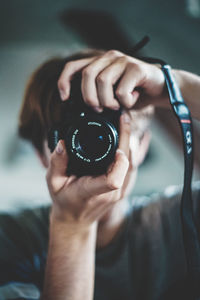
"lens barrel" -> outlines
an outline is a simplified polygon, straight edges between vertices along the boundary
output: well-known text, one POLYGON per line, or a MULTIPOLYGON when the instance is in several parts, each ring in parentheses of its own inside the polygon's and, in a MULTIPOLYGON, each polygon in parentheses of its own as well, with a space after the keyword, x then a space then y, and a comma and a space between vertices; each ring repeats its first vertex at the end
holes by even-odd
POLYGON ((69 167, 67 172, 71 174, 76 174, 77 176, 88 175, 97 175, 105 173, 109 164, 113 161, 118 144, 118 134, 116 126, 111 122, 107 120, 103 117, 95 115, 89 115, 82 113, 79 118, 70 126, 64 138, 70 161, 69 167))

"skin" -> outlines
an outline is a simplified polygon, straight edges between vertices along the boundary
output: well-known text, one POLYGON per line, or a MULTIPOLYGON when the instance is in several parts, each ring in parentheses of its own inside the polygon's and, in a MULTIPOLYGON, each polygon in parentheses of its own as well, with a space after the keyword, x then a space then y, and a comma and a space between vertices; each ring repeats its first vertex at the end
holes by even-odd
MULTIPOLYGON (((66 64, 58 82, 58 86, 62 100, 66 102, 70 94, 70 83, 75 72, 82 71, 82 81, 81 88, 84 101, 98 112, 102 111, 106 107, 113 109, 118 109, 120 103, 128 113, 124 113, 120 119, 120 134, 119 147, 114 160, 106 174, 97 177, 85 176, 78 179, 74 176, 66 177, 68 158, 63 141, 60 140, 51 158, 47 152, 42 159, 48 167, 47 180, 50 194, 53 202, 50 218, 50 237, 44 287, 42 299, 93 300, 95 262, 95 248, 104 246, 111 242, 124 221, 125 215, 126 198, 130 185, 134 184, 138 168, 144 158, 147 151, 150 139, 149 134, 145 133, 142 138, 137 132, 131 136, 131 127, 134 122, 132 115, 133 110, 151 105, 169 107, 168 95, 165 86, 163 73, 158 66, 148 64, 117 51, 111 50, 102 55, 75 61, 66 64), (134 140, 130 147, 130 137, 134 140), (115 84, 115 94, 113 88, 115 84)), ((200 120, 200 112, 198 99, 200 92, 200 80, 198 76, 183 71, 173 70, 174 74, 182 91, 184 97, 195 117, 200 120)))
POLYGON ((155 104, 157 100, 165 96, 164 76, 158 67, 140 61, 132 57, 125 55, 119 51, 111 50, 101 56, 82 59, 72 62, 67 63, 58 81, 58 86, 62 100, 65 101, 69 98, 70 92, 70 82, 75 73, 82 70, 82 82, 81 87, 83 98, 85 103, 91 106, 98 111, 102 111, 103 107, 108 107, 112 109, 119 109, 119 104, 128 109, 132 108, 136 103, 139 98, 140 92, 134 88, 139 87, 144 90, 142 102, 142 106, 146 106, 150 104, 155 104), (114 95, 113 87, 118 81, 118 83, 114 95))
POLYGON ((116 153, 115 159, 109 168, 106 174, 96 177, 86 176, 79 178, 73 176, 67 177, 66 172, 68 157, 63 141, 60 141, 51 157, 49 167, 47 173, 47 180, 49 189, 53 203, 50 218, 50 237, 44 288, 42 299, 92 299, 93 295, 94 281, 94 268, 95 250, 97 242, 97 232, 100 219, 104 216, 104 225, 99 227, 99 243, 102 247, 111 240, 119 228, 123 220, 123 212, 118 203, 122 198, 127 187, 127 180, 132 172, 129 163, 129 143, 131 130, 129 114, 123 114, 120 119, 120 130, 119 147, 116 153))

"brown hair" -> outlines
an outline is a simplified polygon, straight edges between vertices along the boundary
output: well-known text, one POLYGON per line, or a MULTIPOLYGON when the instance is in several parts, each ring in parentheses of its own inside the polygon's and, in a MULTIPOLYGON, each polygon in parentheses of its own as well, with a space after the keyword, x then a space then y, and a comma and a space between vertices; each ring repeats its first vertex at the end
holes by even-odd
MULTIPOLYGON (((61 113, 61 106, 62 102, 58 90, 57 83, 61 73, 66 63, 70 61, 99 55, 101 55, 105 52, 98 50, 88 50, 88 51, 75 54, 66 58, 53 58, 43 64, 33 73, 28 82, 26 88, 24 98, 19 116, 18 132, 21 137, 31 142, 36 149, 43 155, 43 148, 44 142, 47 137, 48 130, 59 120, 61 113)), ((142 133, 145 131, 148 126, 152 110, 148 108, 136 112, 132 111, 130 113, 133 120, 132 124, 133 130, 142 133)), ((80 89, 79 85, 76 89, 80 89)))
POLYGON ((47 136, 48 129, 58 120, 60 115, 61 101, 57 86, 58 79, 66 63, 70 61, 94 56, 99 55, 103 53, 102 51, 94 50, 88 51, 75 54, 66 58, 53 58, 46 62, 42 65, 33 73, 28 82, 25 91, 24 98, 19 116, 18 132, 21 137, 31 142, 36 149, 41 153, 43 153, 43 145, 44 141, 47 136))

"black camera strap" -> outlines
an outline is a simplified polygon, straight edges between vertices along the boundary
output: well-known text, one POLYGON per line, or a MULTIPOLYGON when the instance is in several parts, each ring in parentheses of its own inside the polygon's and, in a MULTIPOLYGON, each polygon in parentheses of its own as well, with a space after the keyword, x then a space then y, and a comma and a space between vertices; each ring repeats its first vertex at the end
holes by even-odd
POLYGON ((193 208, 192 193, 191 182, 192 184, 193 162, 193 154, 194 150, 193 143, 193 135, 192 120, 191 115, 189 109, 185 103, 180 90, 171 71, 171 67, 162 60, 153 58, 147 58, 143 58, 143 60, 150 63, 159 63, 163 72, 165 79, 166 84, 168 91, 170 101, 172 108, 181 128, 182 135, 183 139, 184 155, 184 184, 182 193, 181 204, 181 219, 183 236, 183 240, 186 258, 187 268, 187 282, 191 288, 190 293, 190 300, 200 300, 200 244, 197 225, 194 218, 193 208))
POLYGON ((193 167, 193 134, 192 121, 189 109, 185 103, 177 84, 172 74, 170 66, 162 63, 162 70, 164 74, 166 83, 168 90, 171 105, 180 125, 183 139, 184 155, 184 183, 181 201, 181 217, 182 225, 183 239, 185 250, 187 266, 187 270, 188 280, 192 288, 192 294, 190 299, 199 299, 200 295, 200 246, 198 233, 198 229, 195 223, 194 215, 193 210, 192 191, 191 186, 193 167))

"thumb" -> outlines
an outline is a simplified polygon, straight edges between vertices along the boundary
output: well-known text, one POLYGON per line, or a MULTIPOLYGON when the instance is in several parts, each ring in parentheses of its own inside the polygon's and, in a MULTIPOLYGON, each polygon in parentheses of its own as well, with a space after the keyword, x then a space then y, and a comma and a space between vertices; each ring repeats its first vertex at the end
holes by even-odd
POLYGON ((66 174, 67 167, 68 163, 68 156, 66 150, 65 145, 63 140, 60 140, 51 156, 49 166, 46 177, 48 186, 50 191, 51 192, 55 194, 56 193, 64 186, 68 178, 66 174))

